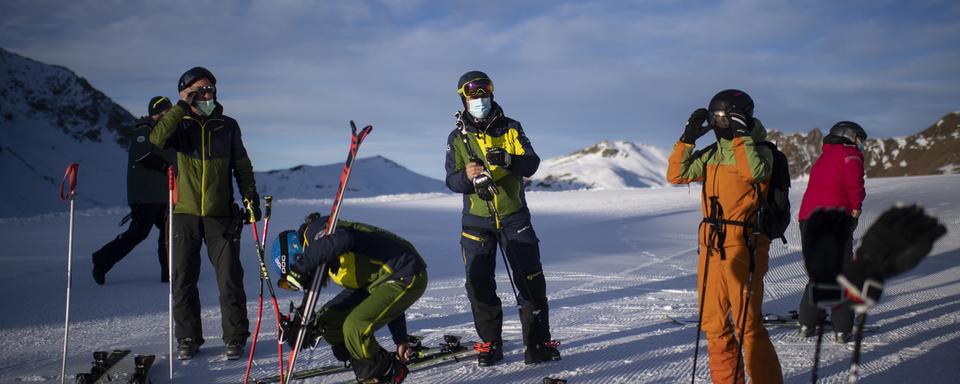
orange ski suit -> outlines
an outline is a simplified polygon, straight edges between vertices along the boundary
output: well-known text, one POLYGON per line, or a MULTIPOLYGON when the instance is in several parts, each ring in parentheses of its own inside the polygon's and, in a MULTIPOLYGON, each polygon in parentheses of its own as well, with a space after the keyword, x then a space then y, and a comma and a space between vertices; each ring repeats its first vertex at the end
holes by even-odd
POLYGON ((712 379, 714 383, 744 383, 744 370, 737 367, 739 345, 738 341, 749 272, 751 250, 755 250, 755 265, 743 339, 743 347, 746 371, 754 384, 778 384, 783 382, 780 364, 762 319, 763 279, 768 267, 770 239, 764 234, 754 235, 753 225, 761 197, 766 195, 773 160, 770 150, 754 143, 766 139, 766 132, 759 120, 755 119, 750 135, 738 136, 730 140, 718 138, 715 148, 694 151, 694 145, 677 141, 669 158, 667 180, 673 184, 688 184, 692 182, 704 182, 702 210, 704 219, 713 217, 714 231, 706 220, 699 227, 698 292, 703 301, 702 314, 702 328, 706 335, 712 379), (706 292, 702 291, 706 262, 708 262, 706 292))

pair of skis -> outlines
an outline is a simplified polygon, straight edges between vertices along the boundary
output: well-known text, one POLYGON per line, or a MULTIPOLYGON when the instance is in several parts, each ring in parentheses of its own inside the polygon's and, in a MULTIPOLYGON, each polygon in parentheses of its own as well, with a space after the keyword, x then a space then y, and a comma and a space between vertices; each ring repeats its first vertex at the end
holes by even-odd
MULTIPOLYGON (((465 358, 478 353, 472 348, 468 348, 461 340, 460 336, 450 335, 444 335, 441 343, 433 347, 422 346, 422 338, 413 335, 410 342, 413 355, 406 363, 407 368, 411 371, 421 370, 430 367, 452 361, 461 361, 465 358)), ((349 364, 343 363, 296 371, 287 375, 292 381, 353 371, 349 364)), ((256 380, 257 384, 275 383, 280 382, 280 376, 272 376, 256 380)), ((356 383, 355 379, 346 383, 356 383)))
MULTIPOLYGON (((120 372, 119 364, 124 358, 130 354, 131 350, 115 350, 111 352, 101 351, 97 351, 93 353, 94 360, 91 367, 90 372, 77 374, 75 378, 77 384, 89 384, 111 382, 117 382, 121 375, 120 372)), ((134 372, 126 381, 131 384, 145 384, 150 383, 149 376, 149 372, 155 360, 155 355, 137 355, 134 359, 134 372)))

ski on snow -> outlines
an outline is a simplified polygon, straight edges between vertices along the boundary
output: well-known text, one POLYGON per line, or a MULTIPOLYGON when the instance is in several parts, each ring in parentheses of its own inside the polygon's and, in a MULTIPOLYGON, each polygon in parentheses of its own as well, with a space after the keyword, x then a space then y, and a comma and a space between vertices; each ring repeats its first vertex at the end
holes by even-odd
POLYGON ((101 351, 92 352, 94 359, 89 373, 80 373, 76 375, 76 384, 85 384, 102 383, 112 381, 118 370, 118 363, 130 354, 130 350, 115 350, 111 352, 101 351))
MULTIPOLYGON (((449 361, 459 361, 477 352, 462 344, 460 336, 450 335, 444 335, 443 340, 437 347, 427 347, 422 345, 422 338, 418 336, 411 336, 411 348, 414 355, 406 362, 407 367, 411 372, 429 367, 449 361)), ((347 363, 341 363, 296 371, 290 376, 290 380, 298 380, 353 371, 347 363)), ((280 382, 280 376, 271 376, 256 380, 257 384, 275 383, 280 382)), ((357 383, 353 379, 347 383, 357 383)))
MULTIPOLYGON (((764 315, 764 325, 768 327, 794 327, 799 328, 798 311, 790 311, 788 315, 783 315, 772 313, 768 313, 764 315)), ((697 316, 688 317, 668 316, 667 317, 673 322, 679 325, 685 326, 688 325, 695 325, 697 322, 697 316)), ((871 325, 864 328, 864 332, 876 332, 880 326, 875 325, 871 325)), ((825 325, 831 325, 830 321, 825 321, 825 325)))
POLYGON ((149 379, 149 372, 155 360, 155 355, 137 355, 134 359, 134 373, 127 382, 131 384, 147 384, 151 382, 149 379))

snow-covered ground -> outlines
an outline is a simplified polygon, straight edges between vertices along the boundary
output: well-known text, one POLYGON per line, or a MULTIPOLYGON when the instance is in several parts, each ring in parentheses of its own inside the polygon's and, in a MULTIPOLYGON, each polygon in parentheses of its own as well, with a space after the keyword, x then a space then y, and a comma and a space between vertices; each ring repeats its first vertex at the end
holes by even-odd
MULTIPOLYGON (((682 188, 528 193, 546 270, 554 338, 562 340, 563 361, 525 367, 520 345, 509 344, 504 363, 487 369, 470 362, 452 363, 411 374, 410 383, 539 383, 543 376, 567 378, 570 383, 652 383, 689 381, 695 329, 674 324, 666 317, 695 315, 695 228, 699 219, 699 188, 682 188)), ((921 202, 950 228, 946 237, 939 241, 930 257, 916 269, 888 283, 881 304, 872 309, 868 322, 880 328, 865 338, 862 383, 955 383, 960 352, 960 213, 960 175, 867 180, 868 194, 858 236, 883 210, 896 202, 921 202)), ((106 286, 97 286, 90 277, 90 254, 121 231, 115 224, 125 214, 122 210, 89 210, 77 216, 70 340, 67 368, 71 375, 88 369, 92 351, 119 348, 160 356, 151 375, 154 382, 166 382, 167 285, 160 282, 153 235, 108 274, 106 286)), ((0 382, 58 382, 63 330, 67 219, 63 214, 0 221, 0 295, 3 299, 0 327, 0 382)), ((342 218, 369 222, 399 232, 419 248, 429 264, 430 286, 425 295, 407 312, 411 332, 425 336, 427 343, 436 343, 443 334, 461 334, 466 341, 476 338, 463 285, 462 266, 458 248, 460 196, 432 194, 346 200, 342 218)), ((215 281, 209 263, 204 260, 200 286, 206 343, 195 360, 175 363, 176 381, 183 383, 236 383, 242 380, 245 361, 224 361, 215 281)), ((795 225, 790 228, 787 245, 773 245, 763 306, 766 312, 786 313, 796 307, 805 278, 795 225)), ((769 328, 788 383, 809 382, 813 341, 797 337, 793 328, 769 328)), ((277 201, 270 232, 295 227, 308 211, 328 211, 329 201, 277 201)), ((821 382, 844 382, 851 353, 850 348, 825 341, 821 364, 821 382)), ((253 371, 257 377, 276 373, 272 311, 267 310, 253 371)), ((242 253, 251 318, 255 320, 257 285, 255 254, 247 228, 242 253)), ((505 306, 505 338, 519 340, 520 329, 509 285, 501 266, 498 281, 505 306)), ((329 364, 333 359, 327 348, 303 353, 300 367, 329 364)), ((709 382, 705 349, 701 351, 698 382, 709 382)), ((307 382, 336 383, 351 378, 348 373, 307 382)), ((805 185, 797 183, 792 200, 796 210, 805 185)), ((300 295, 280 293, 283 305, 300 295)), ((320 300, 330 299, 335 288, 328 289, 320 300)), ((381 340, 392 348, 384 331, 381 340)))

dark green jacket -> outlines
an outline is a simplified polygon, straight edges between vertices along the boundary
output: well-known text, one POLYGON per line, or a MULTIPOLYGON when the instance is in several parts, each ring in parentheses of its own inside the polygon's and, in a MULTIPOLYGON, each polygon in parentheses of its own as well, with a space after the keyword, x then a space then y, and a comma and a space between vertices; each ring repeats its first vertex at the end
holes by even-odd
POLYGON ((148 139, 155 122, 149 117, 143 117, 136 122, 128 152, 127 185, 127 199, 129 205, 142 204, 168 204, 168 187, 166 170, 167 166, 175 162, 176 156, 174 151, 161 149, 152 144, 148 139))
POLYGON ((231 216, 234 199, 231 177, 235 178, 241 195, 256 191, 253 167, 242 142, 240 128, 235 120, 222 114, 223 107, 218 103, 213 113, 207 119, 192 113, 188 104, 181 100, 159 120, 150 135, 150 141, 158 147, 175 149, 177 153, 178 174, 177 183, 179 200, 175 208, 175 212, 200 216, 231 216))

